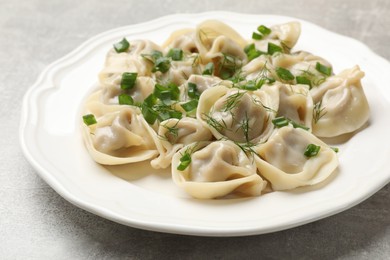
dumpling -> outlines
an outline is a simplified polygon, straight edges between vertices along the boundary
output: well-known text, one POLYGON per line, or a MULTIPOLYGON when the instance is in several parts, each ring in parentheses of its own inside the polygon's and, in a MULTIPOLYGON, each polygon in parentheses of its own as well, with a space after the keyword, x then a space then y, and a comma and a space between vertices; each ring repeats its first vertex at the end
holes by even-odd
POLYGON ((275 130, 275 131, 266 143, 260 145, 254 149, 258 155, 254 157, 260 175, 270 182, 273 190, 286 190, 295 188, 300 186, 313 185, 321 182, 331 175, 338 165, 338 160, 335 152, 324 143, 309 132, 299 128, 294 128, 291 126, 286 126, 275 130), (308 158, 304 153, 310 144, 321 147, 318 154, 308 158))
POLYGON ((205 199, 210 199, 222 197, 232 193, 242 194, 248 196, 256 196, 261 194, 261 191, 265 188, 266 183, 260 176, 256 174, 256 166, 239 147, 232 142, 228 141, 216 141, 214 142, 197 142, 184 147, 173 156, 172 163, 172 177, 174 182, 194 198, 205 199), (185 169, 179 170, 178 167, 182 163, 181 158, 187 154, 190 158, 190 163, 185 169))
POLYGON ((204 92, 205 90, 218 85, 223 81, 218 77, 207 75, 191 75, 188 80, 188 83, 192 83, 196 85, 196 88, 199 93, 200 94, 204 92))
POLYGON ((338 75, 330 77, 322 84, 316 88, 312 88, 311 93, 313 97, 315 104, 313 115, 313 132, 316 136, 325 137, 332 137, 347 133, 353 132, 363 126, 367 121, 369 117, 369 107, 368 102, 361 84, 361 80, 364 76, 364 72, 362 72, 358 66, 354 66, 353 68, 344 70, 338 75))
POLYGON ((157 134, 155 138, 156 146, 159 152, 159 156, 151 161, 152 167, 156 169, 162 168, 166 168, 171 165, 172 156, 180 149, 184 146, 194 142, 205 141, 211 140, 212 136, 211 132, 206 128, 204 128, 200 121, 196 119, 188 117, 183 117, 185 118, 179 119, 172 118, 167 120, 160 123, 157 134))
POLYGON ((166 49, 167 52, 168 50, 172 48, 177 48, 183 50, 183 52, 188 53, 196 53, 199 51, 198 50, 195 43, 195 30, 193 29, 182 29, 174 32, 171 35, 165 42, 162 47, 166 49))
POLYGON ((279 91, 279 107, 277 117, 282 116, 291 120, 301 125, 311 129, 312 125, 313 111, 313 101, 309 91, 309 86, 305 85, 296 85, 278 84, 279 91))
POLYGON ((275 70, 271 62, 271 60, 269 56, 265 55, 262 55, 252 60, 243 66, 241 70, 241 76, 246 78, 244 79, 249 80, 255 80, 263 78, 273 79, 275 78, 275 74, 274 72, 275 70))
POLYGON ((206 64, 212 61, 217 64, 224 55, 228 55, 237 58, 239 62, 246 63, 246 55, 243 49, 246 43, 246 41, 235 31, 227 25, 221 22, 214 20, 208 20, 198 25, 196 29, 195 41, 197 48, 199 52, 201 63, 206 64))
POLYGON ((173 83, 179 86, 183 84, 188 80, 191 75, 200 74, 202 73, 201 67, 197 65, 194 64, 194 57, 188 57, 190 58, 185 58, 185 60, 179 61, 171 61, 170 64, 171 64, 170 68, 166 73, 156 72, 155 76, 158 82, 159 81, 160 82, 173 83))
POLYGON ((299 38, 301 31, 301 27, 299 22, 290 22, 283 24, 275 25, 270 27, 271 31, 269 35, 264 36, 261 40, 254 41, 256 48, 261 51, 267 53, 268 49, 268 44, 269 42, 279 46, 283 48, 283 49, 287 49, 287 52, 294 47, 296 43, 299 38))
POLYGON ((150 133, 153 131, 136 109, 128 106, 115 106, 118 110, 107 113, 102 116, 97 118, 97 123, 88 127, 84 125, 84 134, 86 145, 91 155, 96 162, 107 165, 113 165, 137 162, 147 160, 157 156, 158 152, 156 149, 153 139, 150 133))
POLYGON ((277 110, 278 103, 277 88, 267 88, 263 86, 265 90, 258 90, 254 92, 233 88, 228 88, 222 85, 220 85, 204 91, 200 98, 197 113, 197 118, 202 121, 204 125, 210 129, 216 139, 225 138, 237 142, 257 142, 264 141, 271 134, 273 127, 271 122, 274 117, 277 110))
MULTIPOLYGON (((317 70, 316 67, 317 63, 319 63, 323 66, 325 66, 330 69, 332 69, 332 65, 326 60, 320 57, 304 51, 300 51, 295 53, 289 54, 283 54, 277 55, 272 57, 272 64, 275 69, 279 67, 289 70, 293 76, 297 77, 303 77, 309 81, 309 86, 313 87, 317 86, 324 82, 329 75, 326 75, 317 70)), ((278 79, 278 74, 274 72, 275 77, 278 79)), ((296 79, 294 79, 290 82, 297 83, 296 79)), ((281 82, 284 79, 279 79, 281 82)))
POLYGON ((103 91, 102 92, 102 102, 106 104, 119 104, 118 96, 123 93, 127 94, 132 97, 135 103, 142 103, 146 97, 147 97, 153 92, 156 81, 149 77, 139 76, 136 80, 135 84, 133 88, 129 90, 121 90, 121 77, 117 77, 115 81, 110 84, 106 84, 102 86, 103 91))
POLYGON ((99 74, 99 79, 100 83, 105 84, 111 84, 119 79, 124 72, 137 72, 139 76, 150 76, 153 66, 151 62, 142 57, 142 54, 150 54, 154 51, 161 51, 162 53, 162 48, 156 44, 150 41, 146 40, 135 40, 130 42, 130 47, 128 51, 124 52, 118 53, 112 48, 107 54, 103 70, 99 74))

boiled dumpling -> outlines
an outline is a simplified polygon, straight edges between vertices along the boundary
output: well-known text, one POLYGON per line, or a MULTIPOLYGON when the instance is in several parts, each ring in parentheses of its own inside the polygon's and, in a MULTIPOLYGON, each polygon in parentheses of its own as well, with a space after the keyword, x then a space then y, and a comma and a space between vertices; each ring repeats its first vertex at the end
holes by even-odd
POLYGON ((159 156, 151 161, 152 167, 157 169, 160 168, 167 168, 171 163, 172 157, 176 151, 180 149, 184 146, 194 142, 205 141, 209 141, 212 137, 211 133, 208 129, 203 127, 202 123, 198 120, 193 118, 185 117, 179 120, 174 118, 166 120, 160 123, 157 134, 155 138, 156 146, 159 152, 159 156))
POLYGON ((363 126, 367 121, 369 117, 369 106, 361 84, 361 80, 364 76, 364 72, 362 72, 358 66, 343 71, 339 74, 329 78, 317 88, 313 88, 311 91, 315 104, 313 126, 313 132, 316 136, 325 137, 332 137, 347 133, 353 132, 363 126))
POLYGON ((118 76, 116 80, 110 84, 106 84, 101 88, 103 89, 102 94, 102 102, 106 104, 119 104, 118 96, 123 93, 127 94, 127 95, 131 96, 135 103, 142 103, 146 97, 147 97, 153 92, 156 81, 149 77, 140 76, 136 78, 135 84, 133 88, 129 90, 121 90, 121 77, 118 76))
POLYGON ((146 40, 135 40, 130 42, 130 46, 128 51, 124 52, 118 53, 113 49, 109 51, 106 57, 105 64, 103 70, 99 74, 99 80, 103 85, 112 83, 118 80, 124 72, 134 72, 138 73, 138 76, 150 76, 153 65, 151 62, 142 57, 143 54, 149 55, 154 51, 161 51, 162 53, 162 48, 156 44, 150 41, 146 40))
POLYGON ((245 40, 235 31, 232 28, 225 24, 215 20, 208 20, 198 25, 196 29, 195 41, 197 48, 199 52, 201 62, 204 64, 208 63, 212 61, 215 62, 220 59, 225 55, 228 55, 237 58, 241 62, 246 62, 246 55, 243 49, 246 44, 245 40))
POLYGON ((102 164, 111 165, 137 162, 147 160, 153 158, 158 154, 152 137, 150 133, 153 131, 147 123, 139 113, 136 108, 125 106, 116 106, 117 110, 103 115, 97 118, 97 123, 88 127, 84 125, 84 134, 87 147, 91 155, 95 161, 102 164))
POLYGON ((222 85, 220 85, 204 91, 199 101, 197 113, 197 118, 203 122, 210 130, 217 139, 224 138, 237 142, 255 142, 264 141, 272 133, 273 126, 271 122, 275 115, 278 104, 277 89, 271 87, 266 90, 250 91, 241 90, 236 88, 228 88, 222 85))
POLYGON ((258 156, 254 157, 256 162, 257 168, 260 174, 270 182, 273 190, 286 190, 295 188, 300 186, 313 185, 318 183, 324 180, 331 175, 333 171, 337 168, 338 164, 336 153, 323 142, 307 131, 300 128, 294 128, 291 126, 286 126, 275 130, 275 131, 266 143, 260 145, 254 149, 258 156), (321 147, 318 154, 312 157, 306 157, 305 152, 310 144, 321 147))
POLYGON ((270 27, 271 31, 270 35, 266 35, 260 40, 254 41, 256 48, 257 49, 267 54, 268 48, 268 42, 279 46, 287 50, 288 53, 290 49, 294 47, 296 43, 299 38, 301 30, 300 23, 298 22, 290 22, 283 24, 275 25, 270 27))
POLYGON ((313 101, 309 91, 309 86, 305 85, 293 85, 279 84, 276 86, 274 86, 279 88, 279 107, 277 117, 282 116, 291 120, 299 124, 308 128, 311 128, 312 124, 313 106, 313 101))
POLYGON ((256 174, 256 167, 251 159, 236 145, 232 142, 228 141, 217 141, 213 142, 198 142, 184 147, 175 154, 172 160, 172 175, 174 182, 192 196, 196 198, 205 199, 210 199, 225 196, 231 193, 237 193, 252 196, 260 195, 266 184, 259 175, 256 174), (189 163, 188 167, 183 170, 177 169, 181 163, 181 159, 185 154, 189 154, 191 162, 189 163))

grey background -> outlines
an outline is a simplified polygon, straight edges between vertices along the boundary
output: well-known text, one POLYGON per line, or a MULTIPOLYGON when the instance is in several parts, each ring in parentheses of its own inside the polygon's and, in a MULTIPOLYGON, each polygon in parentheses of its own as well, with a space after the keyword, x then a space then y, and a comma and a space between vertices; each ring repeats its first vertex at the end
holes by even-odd
POLYGON ((206 238, 157 233, 135 229, 117 224, 84 211, 70 204, 53 191, 36 173, 24 158, 18 143, 18 130, 22 97, 46 66, 69 52, 89 38, 101 32, 121 26, 142 22, 172 13, 201 12, 215 10, 227 10, 246 13, 289 15, 308 20, 328 29, 360 40, 386 59, 390 60, 390 1, 384 0, 311 1, 307 0, 284 1, 278 0, 258 1, 202 1, 122 1, 118 0, 100 1, 52 1, 36 0, 22 1, 0 0, 0 159, 0 259, 144 259, 177 257, 192 259, 208 258, 219 259, 229 259, 253 257, 267 259, 385 259, 390 257, 390 186, 388 185, 366 201, 340 214, 309 224, 289 230, 264 235, 234 238, 206 238))

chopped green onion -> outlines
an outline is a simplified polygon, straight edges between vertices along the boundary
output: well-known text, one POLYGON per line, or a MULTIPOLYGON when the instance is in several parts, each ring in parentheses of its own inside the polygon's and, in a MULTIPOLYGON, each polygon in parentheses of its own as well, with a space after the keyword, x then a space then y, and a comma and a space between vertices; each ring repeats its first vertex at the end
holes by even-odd
POLYGON ((204 71, 203 70, 202 75, 212 75, 214 71, 214 64, 212 62, 208 62, 210 63, 206 64, 204 71))
POLYGON ((190 165, 191 161, 191 156, 187 151, 180 159, 180 163, 177 168, 177 170, 183 171, 184 170, 190 165))
POLYGON ((335 147, 329 147, 336 153, 340 152, 339 151, 339 148, 335 147))
POLYGON ((320 149, 320 146, 318 146, 314 144, 309 144, 306 149, 304 153, 305 156, 307 157, 311 157, 315 156, 319 153, 320 149))
POLYGON ((258 57, 263 54, 267 54, 261 51, 256 49, 255 45, 253 43, 248 45, 244 48, 244 52, 245 52, 247 56, 249 61, 250 61, 258 57))
POLYGON ((332 72, 332 68, 330 67, 328 67, 318 62, 316 64, 316 70, 325 75, 330 76, 331 76, 332 72))
POLYGON ((264 35, 269 35, 271 33, 271 29, 263 25, 260 25, 257 29, 258 31, 264 35))
POLYGON ((192 100, 191 100, 185 103, 181 104, 182 108, 187 112, 188 112, 192 111, 196 109, 198 104, 198 100, 194 99, 192 100))
POLYGON ((83 118, 83 122, 88 126, 92 125, 97 123, 95 116, 92 114, 86 114, 88 115, 84 115, 83 118))
POLYGON ((123 93, 118 96, 118 101, 120 105, 132 105, 134 104, 134 100, 133 99, 130 95, 123 93))
POLYGON ((165 57, 160 57, 156 59, 154 63, 154 68, 153 66, 152 72, 156 72, 159 71, 163 73, 167 72, 170 68, 170 62, 169 58, 165 57))
POLYGON ((158 59, 159 58, 163 57, 163 53, 162 52, 157 50, 153 50, 150 56, 152 57, 154 61, 158 59))
POLYGON ((277 52, 283 52, 283 51, 282 47, 279 46, 270 42, 268 42, 268 51, 267 49, 268 54, 272 55, 277 52))
POLYGON ((260 40, 264 37, 262 35, 255 32, 253 32, 252 35, 252 39, 256 40, 260 40))
POLYGON ((296 76, 297 85, 298 84, 302 84, 309 85, 311 89, 311 82, 307 77, 303 76, 296 76))
POLYGON ((284 68, 280 67, 278 67, 277 69, 276 67, 276 72, 279 78, 283 80, 288 81, 293 80, 295 78, 293 74, 288 70, 284 68))
POLYGON ((129 49, 130 45, 130 43, 126 40, 128 39, 124 38, 119 42, 114 44, 113 46, 116 52, 118 53, 125 52, 129 49))
POLYGON ((191 82, 188 82, 188 96, 193 99, 199 99, 200 95, 200 94, 197 89, 197 85, 191 82))
POLYGON ((295 122, 295 121, 290 120, 291 123, 294 128, 300 128, 305 130, 309 130, 310 128, 305 126, 305 125, 300 124, 295 122))
POLYGON ((169 105, 172 103, 172 100, 178 100, 180 95, 180 91, 177 85, 171 83, 166 86, 161 85, 156 83, 153 94, 163 102, 164 104, 169 105))
POLYGON ((290 120, 282 116, 280 117, 278 117, 272 120, 272 122, 275 126, 279 128, 282 127, 287 126, 289 124, 290 120))
POLYGON ((170 49, 167 55, 167 57, 169 57, 174 61, 179 61, 183 59, 183 50, 182 50, 178 48, 173 48, 171 49, 170 49))
POLYGON ((156 121, 158 114, 156 111, 154 111, 152 107, 157 103, 157 99, 154 94, 150 94, 144 101, 141 106, 141 111, 145 119, 149 124, 153 124, 156 121))
POLYGON ((132 89, 135 85, 135 84, 137 77, 138 74, 134 72, 125 72, 122 74, 121 85, 121 89, 126 90, 132 89))

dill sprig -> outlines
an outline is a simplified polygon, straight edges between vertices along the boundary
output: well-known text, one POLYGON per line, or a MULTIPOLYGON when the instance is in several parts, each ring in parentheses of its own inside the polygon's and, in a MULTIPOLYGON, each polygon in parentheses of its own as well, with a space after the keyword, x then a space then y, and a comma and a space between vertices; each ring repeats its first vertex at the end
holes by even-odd
POLYGON ((322 100, 318 102, 314 105, 313 112, 313 119, 314 123, 317 123, 327 112, 326 110, 325 112, 325 107, 322 107, 322 100))
POLYGON ((206 118, 206 123, 215 129, 219 132, 221 132, 227 128, 226 122, 222 119, 221 122, 214 118, 209 115, 205 114, 202 115, 206 118))
POLYGON ((222 110, 224 112, 231 112, 231 110, 238 106, 238 105, 241 101, 242 96, 247 92, 245 91, 237 91, 236 93, 232 94, 227 97, 222 110))

